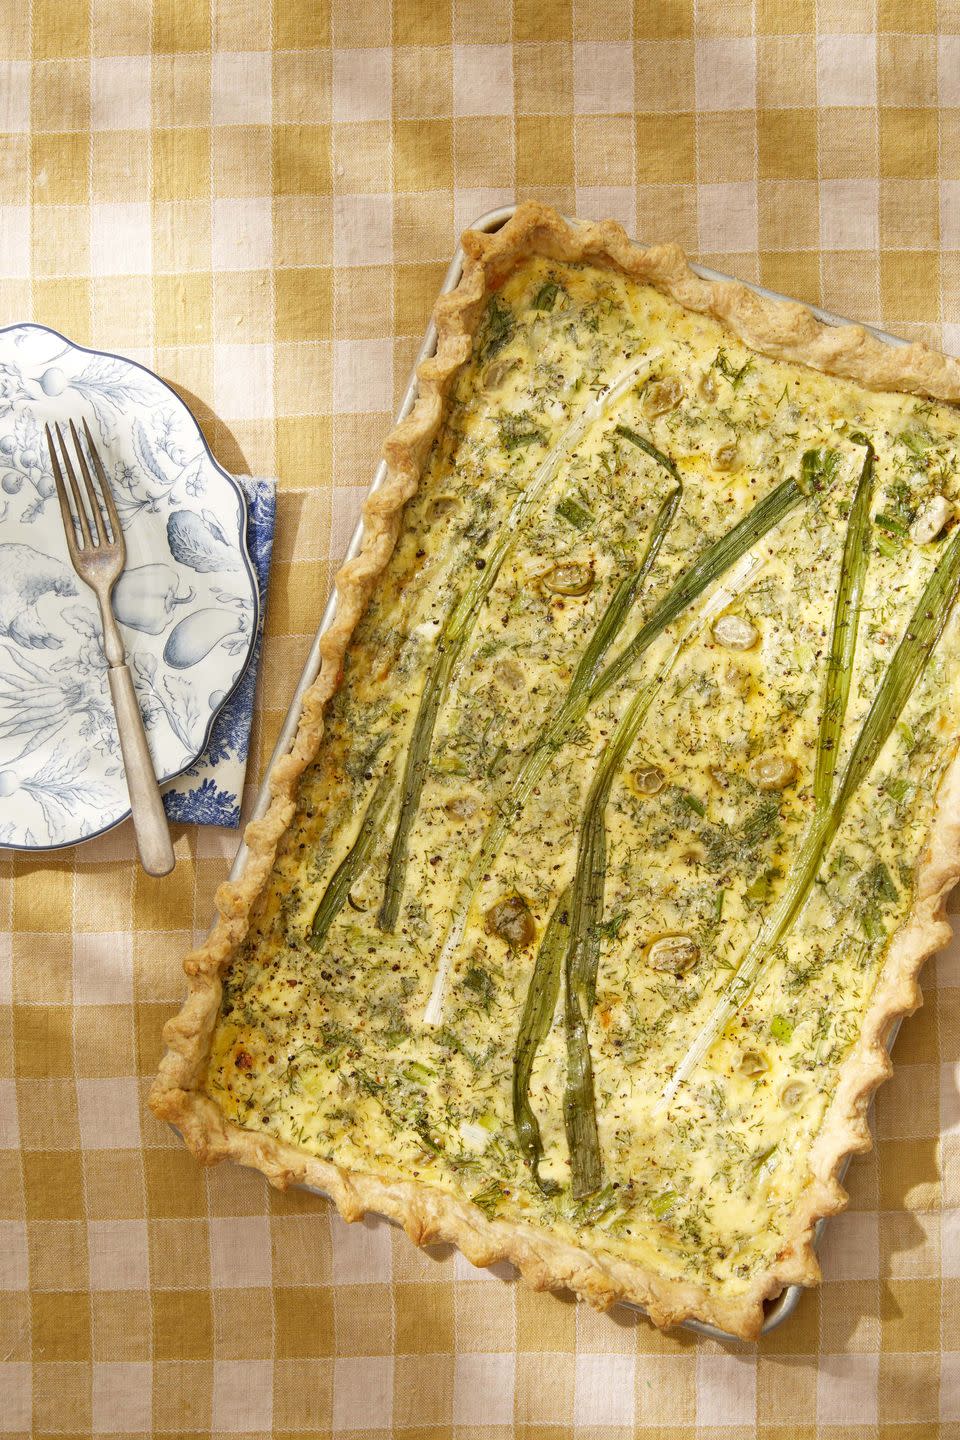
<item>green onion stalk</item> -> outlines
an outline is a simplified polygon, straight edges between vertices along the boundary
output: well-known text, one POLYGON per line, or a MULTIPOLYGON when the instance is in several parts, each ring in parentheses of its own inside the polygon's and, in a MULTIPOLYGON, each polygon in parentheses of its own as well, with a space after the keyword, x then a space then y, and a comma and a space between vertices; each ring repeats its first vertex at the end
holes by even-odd
MULTIPOLYGON (((564 1114, 570 1160, 572 1193, 576 1199, 594 1192, 601 1184, 602 1168, 589 1041, 589 1024, 595 1002, 606 873, 606 837, 605 814, 613 782, 624 765, 650 707, 684 647, 749 584, 766 558, 756 548, 742 553, 732 565, 724 581, 674 645, 655 676, 635 694, 602 754, 588 794, 579 835, 576 870, 571 893, 571 927, 565 963, 565 1022, 568 1056, 564 1114)), ((807 452, 804 490, 818 488, 820 473, 807 452)), ((614 683, 623 655, 603 675, 614 674, 609 683, 614 683)), ((870 488, 868 479, 861 482, 868 505, 870 488)), ((690 571, 677 584, 690 586, 690 571)), ((866 469, 872 475, 872 451, 866 469)))
POLYGON ((310 946, 316 950, 322 947, 331 925, 347 900, 351 888, 365 867, 393 797, 395 774, 395 762, 391 761, 376 785, 361 821, 357 837, 350 849, 334 871, 313 917, 310 934, 310 946))
MULTIPOLYGON (((452 959, 461 942, 476 890, 502 846, 514 822, 553 759, 595 702, 629 671, 668 626, 799 504, 805 493, 795 479, 781 482, 729 531, 707 547, 690 568, 680 576, 619 656, 602 670, 601 665, 625 623, 675 515, 681 496, 679 484, 660 506, 639 568, 621 582, 585 649, 560 708, 533 741, 511 783, 501 798, 481 842, 460 882, 438 962, 432 992, 424 1016, 425 1024, 440 1024, 447 976, 452 959)), ((674 465, 656 451, 656 458, 678 479, 674 465)))
POLYGON ((667 1106, 750 995, 771 951, 780 943, 802 907, 814 883, 824 857, 839 830, 850 801, 870 773, 910 697, 943 632, 960 592, 960 529, 929 578, 896 651, 883 676, 854 744, 832 801, 818 810, 791 872, 789 883, 700 1031, 681 1060, 656 1104, 657 1113, 667 1106))
POLYGON ((514 1052, 512 1099, 514 1123, 520 1150, 541 1190, 547 1194, 556 1193, 556 1183, 540 1179, 539 1168, 543 1152, 540 1128, 530 1102, 529 1088, 533 1065, 539 1049, 549 1032, 557 1002, 569 919, 569 886, 557 903, 540 944, 527 992, 514 1052))
POLYGON ((625 763, 649 710, 686 646, 748 585, 767 558, 756 549, 741 557, 726 579, 672 645, 652 678, 635 693, 601 755, 589 790, 579 831, 576 867, 570 898, 570 926, 565 962, 565 1024, 567 1047, 567 1078, 564 1099, 564 1118, 570 1162, 572 1195, 578 1199, 594 1192, 601 1184, 602 1167, 588 1030, 595 1002, 599 955, 600 926, 603 918, 607 849, 605 815, 613 783, 625 763))
POLYGON ((459 884, 445 940, 439 956, 432 993, 423 1017, 426 1024, 440 1024, 447 975, 452 958, 462 938, 473 898, 482 877, 505 842, 512 825, 566 737, 586 713, 590 703, 590 690, 604 657, 622 627, 645 582, 679 506, 682 489, 673 461, 656 451, 659 461, 678 482, 660 505, 638 568, 622 578, 581 656, 561 708, 531 746, 505 795, 500 799, 479 846, 459 884))
POLYGON ((585 408, 562 435, 558 443, 539 466, 531 482, 514 503, 485 566, 452 606, 439 637, 435 656, 422 693, 405 762, 398 819, 389 853, 383 900, 378 921, 380 929, 388 933, 395 931, 405 885, 410 834, 418 811, 425 780, 436 720, 453 672, 505 560, 515 544, 522 525, 539 500, 560 463, 586 432, 637 381, 640 370, 649 368, 653 356, 649 352, 585 408))
MULTIPOLYGON (((531 511, 535 508, 565 455, 573 448, 590 426, 597 422, 638 380, 660 354, 652 349, 626 369, 612 384, 586 406, 566 430, 536 470, 529 485, 518 495, 505 519, 498 538, 482 569, 457 597, 446 616, 416 712, 401 779, 399 813, 390 848, 383 899, 378 919, 380 928, 389 933, 395 929, 404 888, 410 836, 422 794, 437 715, 453 671, 503 565, 531 511)), ((356 862, 348 855, 342 865, 356 875, 369 857, 377 827, 382 822, 386 808, 374 795, 353 845, 361 847, 362 862, 356 862)), ((320 901, 312 927, 312 943, 317 944, 318 927, 325 934, 347 896, 342 884, 332 895, 330 890, 340 874, 339 867, 320 901)))
POLYGON ((833 787, 855 660, 860 618, 872 539, 870 509, 872 500, 875 458, 872 444, 863 436, 852 437, 865 443, 866 454, 849 515, 834 609, 830 652, 827 663, 815 766, 814 796, 817 812, 829 806, 833 787))

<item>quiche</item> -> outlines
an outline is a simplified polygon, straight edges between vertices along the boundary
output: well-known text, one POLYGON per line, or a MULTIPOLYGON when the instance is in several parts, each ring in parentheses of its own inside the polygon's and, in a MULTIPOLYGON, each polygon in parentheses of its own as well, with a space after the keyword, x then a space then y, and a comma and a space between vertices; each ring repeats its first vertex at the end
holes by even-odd
POLYGON ((827 326, 801 306, 693 274, 676 246, 635 247, 615 223, 571 225, 539 205, 524 205, 498 234, 466 233, 463 279, 436 307, 437 353, 420 366, 417 405, 385 442, 389 478, 366 502, 363 551, 338 574, 338 608, 292 752, 274 764, 270 811, 246 831, 250 857, 240 881, 222 886, 213 935, 185 961, 191 993, 173 1022, 151 1103, 203 1162, 228 1157, 259 1167, 275 1185, 306 1182, 327 1192, 348 1220, 374 1209, 401 1223, 415 1242, 453 1241, 477 1265, 507 1257, 537 1287, 567 1287, 600 1307, 631 1300, 662 1326, 694 1316, 744 1338, 758 1335, 765 1301, 790 1283, 815 1284, 814 1224, 846 1201, 837 1174, 849 1152, 868 1148, 867 1102, 890 1068, 885 1042, 894 1020, 919 1005, 918 968, 949 934, 943 907, 960 855, 960 665, 959 364, 918 344, 893 348, 857 326, 827 326))

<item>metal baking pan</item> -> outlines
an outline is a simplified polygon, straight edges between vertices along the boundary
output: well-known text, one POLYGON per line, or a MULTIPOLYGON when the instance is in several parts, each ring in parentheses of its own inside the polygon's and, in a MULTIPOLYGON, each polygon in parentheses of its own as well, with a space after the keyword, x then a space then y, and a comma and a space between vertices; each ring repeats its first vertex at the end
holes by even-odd
MULTIPOLYGON (((336 610, 335 591, 329 598, 249 819, 259 819, 266 811, 270 802, 269 773, 275 761, 292 748, 298 725, 304 694, 320 672, 320 639, 332 623, 336 610)), ((805 1288, 793 1284, 768 1304, 761 1333, 766 1334, 784 1322, 795 1311, 805 1288)), ((408 415, 413 406, 417 391, 416 366, 435 351, 436 330, 432 320, 426 331, 396 417, 397 423, 408 415)), ((489 233, 497 232, 512 216, 517 206, 509 205, 485 213, 469 228, 489 233)), ((453 290, 461 278, 465 256, 462 248, 458 246, 446 274, 440 293, 445 294, 453 290)), ((738 1338, 704 1322, 689 1320, 682 1323, 685 1328, 730 1344, 742 1344, 738 1338)), ((821 321, 830 325, 843 325, 851 322, 819 307, 801 302, 821 321)), ((351 559, 359 552, 363 536, 362 519, 356 527, 343 558, 351 559)), ((230 879, 238 879, 246 861, 248 847, 241 841, 230 874, 230 879)), ((731 280, 731 275, 693 263, 692 268, 698 275, 711 280, 731 280)), ((895 346, 906 345, 907 341, 866 324, 866 329, 884 343, 895 346)), ((757 293, 769 298, 783 300, 792 298, 750 282, 743 282, 757 293)), ((386 462, 380 461, 368 493, 376 491, 386 479, 386 462)), ((825 1222, 821 1219, 816 1226, 814 1244, 819 1244, 825 1222)), ((892 1045, 899 1027, 899 1020, 891 1029, 888 1045, 892 1045)), ((625 1308, 643 1312, 641 1306, 626 1304, 625 1308)))

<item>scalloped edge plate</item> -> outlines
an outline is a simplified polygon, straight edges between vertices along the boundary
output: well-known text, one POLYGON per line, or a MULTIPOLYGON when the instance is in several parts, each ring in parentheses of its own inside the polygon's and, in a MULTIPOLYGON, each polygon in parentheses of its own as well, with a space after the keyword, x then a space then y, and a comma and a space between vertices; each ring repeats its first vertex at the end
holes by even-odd
POLYGON ((127 566, 113 597, 161 785, 175 779, 203 756, 216 718, 242 680, 255 649, 261 601, 247 541, 247 502, 239 483, 216 461, 194 414, 172 387, 139 361, 77 344, 49 327, 26 322, 0 328, 0 848, 45 853, 96 838, 123 822, 130 813, 100 642, 96 600, 70 566, 42 428, 47 421, 86 418, 105 458, 127 543, 127 566))

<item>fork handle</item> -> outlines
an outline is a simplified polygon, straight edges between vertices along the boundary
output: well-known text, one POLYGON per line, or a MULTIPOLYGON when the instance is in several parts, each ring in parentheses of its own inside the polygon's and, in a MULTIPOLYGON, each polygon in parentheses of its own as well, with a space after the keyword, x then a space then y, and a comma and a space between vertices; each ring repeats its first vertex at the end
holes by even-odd
POLYGON ((162 876, 173 870, 175 859, 168 825, 129 666, 123 664, 110 667, 108 671, 110 690, 116 716, 137 845, 143 869, 150 875, 162 876))

